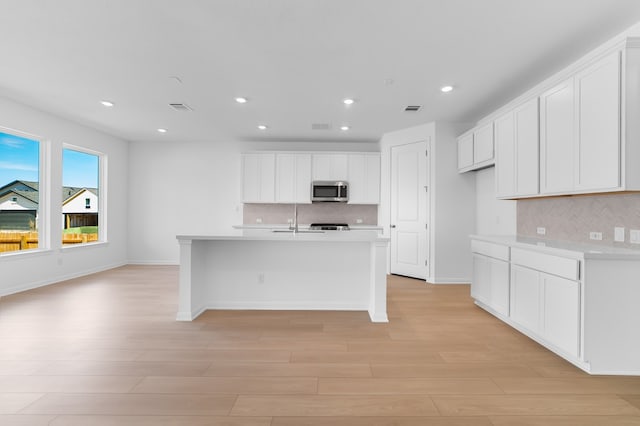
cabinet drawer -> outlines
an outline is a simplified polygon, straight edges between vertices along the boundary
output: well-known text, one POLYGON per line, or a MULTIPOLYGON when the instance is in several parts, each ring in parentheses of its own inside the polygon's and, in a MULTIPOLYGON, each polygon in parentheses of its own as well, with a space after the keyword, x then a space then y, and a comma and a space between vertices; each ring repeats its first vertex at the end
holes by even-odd
POLYGON ((509 247, 502 245, 483 241, 473 240, 471 242, 471 248, 472 252, 484 255, 490 257, 506 261, 509 261, 509 247))
POLYGON ((572 280, 579 280, 579 268, 580 264, 579 260, 566 258, 517 248, 511 248, 511 263, 527 267, 550 274, 566 278, 572 280))

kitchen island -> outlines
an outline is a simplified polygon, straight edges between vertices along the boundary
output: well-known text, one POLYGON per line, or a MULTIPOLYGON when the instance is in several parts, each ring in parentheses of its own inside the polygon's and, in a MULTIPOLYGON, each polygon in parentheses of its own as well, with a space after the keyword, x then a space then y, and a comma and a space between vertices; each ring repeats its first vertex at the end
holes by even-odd
POLYGON ((388 239, 372 231, 320 232, 275 232, 267 230, 239 230, 227 235, 177 235, 180 248, 179 302, 177 321, 191 321, 207 309, 315 310, 367 310, 372 322, 388 322, 386 310, 386 274, 388 239))

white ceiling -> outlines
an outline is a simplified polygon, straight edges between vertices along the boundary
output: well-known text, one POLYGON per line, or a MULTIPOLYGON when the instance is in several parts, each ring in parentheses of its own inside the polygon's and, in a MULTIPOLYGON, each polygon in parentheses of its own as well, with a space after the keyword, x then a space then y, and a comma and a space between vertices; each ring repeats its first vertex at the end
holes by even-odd
POLYGON ((603 42, 640 21, 640 0, 55 0, 0 0, 0 95, 133 141, 218 141, 222 140, 375 141, 386 132, 436 120, 474 122, 603 42), (194 112, 176 112, 167 105, 174 102, 190 104, 194 112), (331 123, 331 130, 311 130, 312 123, 331 123), (457 90, 445 95, 438 90, 444 84, 453 84, 457 90), (420 112, 403 112, 406 105, 422 105, 420 112), (99 102, 105 98, 116 103, 114 108, 104 108, 99 102), (233 102, 236 96, 247 96, 250 101, 243 105, 233 102), (346 108, 341 101, 349 96, 357 102, 346 108), (352 127, 347 133, 337 129, 344 123, 352 127), (256 129, 261 122, 270 126, 266 132, 256 129), (169 129, 164 136, 155 130, 161 127, 169 129))

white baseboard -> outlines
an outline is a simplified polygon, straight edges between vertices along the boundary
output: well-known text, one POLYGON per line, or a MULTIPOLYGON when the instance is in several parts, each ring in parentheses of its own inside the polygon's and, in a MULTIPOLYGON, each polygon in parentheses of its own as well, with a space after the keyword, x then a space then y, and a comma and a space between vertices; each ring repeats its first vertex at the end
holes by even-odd
POLYGON ((130 265, 137 265, 141 266, 148 265, 154 266, 152 265, 163 266, 179 266, 179 262, 167 260, 128 260, 127 264, 130 265))
POLYGON ((98 267, 66 274, 49 279, 28 283, 21 285, 3 289, 0 290, 0 297, 38 288, 68 280, 81 277, 127 265, 127 262, 117 262, 117 263, 105 265, 98 267))

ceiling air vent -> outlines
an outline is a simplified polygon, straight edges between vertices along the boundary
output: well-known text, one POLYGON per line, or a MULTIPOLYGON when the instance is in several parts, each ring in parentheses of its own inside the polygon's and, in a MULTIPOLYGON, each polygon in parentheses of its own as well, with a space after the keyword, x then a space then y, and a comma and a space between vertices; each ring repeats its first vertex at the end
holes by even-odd
POLYGON ((175 110, 184 112, 193 111, 193 107, 192 109, 189 105, 181 103, 170 103, 169 106, 173 108, 175 110))
POLYGON ((330 130, 331 128, 331 124, 327 123, 312 123, 311 127, 313 131, 314 130, 330 130))
POLYGON ((409 112, 416 112, 420 110, 421 106, 419 105, 410 105, 405 107, 404 111, 409 112))

